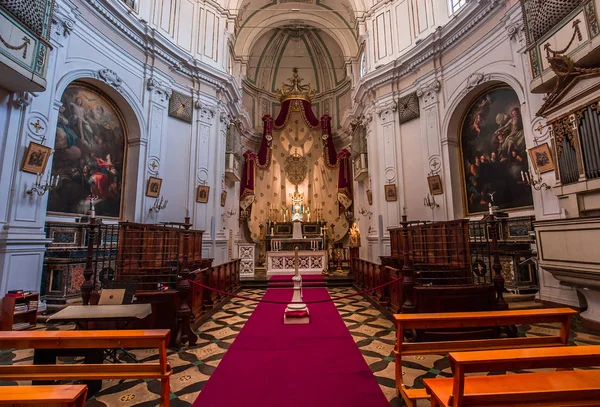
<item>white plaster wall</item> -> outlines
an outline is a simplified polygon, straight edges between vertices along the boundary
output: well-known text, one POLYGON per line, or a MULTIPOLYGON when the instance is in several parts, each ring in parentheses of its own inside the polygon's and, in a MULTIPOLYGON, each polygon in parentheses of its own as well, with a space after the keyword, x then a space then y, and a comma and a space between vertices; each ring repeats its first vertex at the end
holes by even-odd
POLYGON ((171 222, 182 222, 186 213, 189 208, 188 197, 188 185, 190 181, 188 176, 190 163, 190 150, 192 134, 192 125, 177 119, 169 117, 167 121, 168 132, 164 135, 167 140, 165 158, 165 164, 163 168, 164 178, 161 194, 169 201, 167 207, 161 214, 162 221, 171 222))
POLYGON ((423 206, 423 200, 429 192, 427 183, 423 181, 423 174, 427 172, 423 159, 421 132, 421 120, 417 119, 400 125, 400 132, 402 147, 401 153, 403 158, 403 176, 400 194, 404 195, 407 217, 412 220, 431 220, 432 214, 428 207, 423 206))
MULTIPOLYGON (((465 35, 451 47, 431 57, 433 63, 421 69, 403 71, 403 67, 418 63, 410 58, 418 54, 419 46, 407 46, 395 37, 390 47, 386 37, 378 34, 377 30, 385 26, 386 11, 392 7, 403 7, 402 0, 383 4, 368 16, 367 54, 374 63, 369 64, 370 73, 365 76, 353 92, 355 110, 354 117, 367 117, 370 113, 373 119, 368 128, 369 156, 369 176, 373 184, 373 220, 378 232, 369 234, 368 258, 374 261, 388 249, 385 230, 390 226, 397 226, 401 206, 406 205, 409 220, 433 218, 431 210, 423 205, 423 199, 428 193, 427 177, 432 159, 437 158, 441 164, 440 176, 444 185, 444 194, 435 197, 440 206, 434 213, 436 220, 464 218, 458 134, 464 112, 477 94, 494 84, 503 83, 512 87, 520 99, 527 149, 539 143, 549 142, 549 132, 536 130, 545 121, 535 116, 543 102, 543 95, 529 93, 530 74, 519 4, 514 2, 500 2, 500 8, 483 15, 477 14, 489 4, 473 3, 465 7, 464 13, 449 20, 448 26, 464 24, 472 17, 488 24, 488 29, 470 37, 464 31, 456 36, 465 35), (391 127, 388 116, 372 114, 380 106, 415 91, 419 97, 421 119, 400 125, 396 121, 391 127), (397 174, 399 201, 394 204, 385 202, 382 190, 387 174, 397 174), (391 56, 379 58, 376 53, 383 49, 392 50, 391 56), (397 156, 393 166, 389 167, 389 156, 397 156), (403 85, 396 88, 394 80, 403 85), (390 143, 390 135, 394 137, 394 144, 390 143), (380 25, 375 21, 379 15, 380 25)), ((547 272, 540 270, 540 299, 570 305, 579 304, 574 289, 561 285, 547 272)), ((533 215, 539 220, 560 217, 558 201, 551 191, 534 191, 534 209, 517 212, 512 212, 510 216, 533 215)), ((543 174, 543 180, 552 185, 554 181, 554 173, 543 174)), ((421 42, 421 47, 428 46, 429 37, 421 42)), ((396 13, 391 15, 392 20, 399 21, 396 13)), ((441 16, 442 24, 446 17, 441 16)))
MULTIPOLYGON (((45 127, 45 145, 53 146, 60 99, 65 88, 74 80, 86 81, 104 91, 123 113, 128 130, 128 158, 125 184, 123 220, 150 223, 161 221, 182 221, 188 207, 195 228, 206 230, 205 238, 209 243, 203 249, 203 256, 214 257, 216 220, 220 220, 220 181, 224 167, 225 142, 216 136, 218 131, 216 88, 205 82, 199 91, 192 77, 174 73, 168 66, 165 52, 159 56, 140 46, 135 30, 121 31, 128 24, 143 24, 129 15, 119 16, 121 5, 114 9, 106 8, 106 2, 91 0, 58 0, 51 40, 54 48, 49 57, 46 91, 38 94, 16 94, 0 89, 0 197, 0 282, 0 296, 8 290, 18 288, 39 291, 45 246, 50 241, 45 238, 44 225, 47 220, 75 221, 75 216, 64 217, 46 216, 47 196, 27 195, 26 191, 35 180, 35 175, 20 171, 21 160, 30 141, 40 142, 42 135, 31 133, 28 122, 39 119, 45 127), (190 125, 168 117, 168 102, 173 88, 191 94, 193 90, 200 103, 194 111, 194 123, 190 125), (170 201, 168 207, 157 215, 148 211, 155 199, 144 196, 147 180, 150 175, 160 175, 163 179, 162 195, 170 201), (209 204, 195 204, 195 188, 201 180, 212 188, 209 204), (127 23, 112 26, 100 13, 114 12, 127 23), (158 167, 152 169, 151 162, 157 163, 158 167)), ((205 65, 206 53, 198 63, 195 74, 214 82, 221 59, 212 59, 213 63, 205 65)), ((235 90, 225 80, 218 83, 225 101, 235 90)), ((224 44, 222 29, 215 29, 213 34, 219 37, 219 48, 224 44)), ((226 111, 237 106, 232 100, 223 104, 226 111)), ((215 49, 214 56, 223 54, 223 48, 215 49)), ((220 248, 219 262, 226 256, 220 248)), ((49 174, 52 163, 51 158, 46 169, 49 174)), ((183 56, 182 61, 189 61, 191 56, 183 56)), ((194 11, 201 11, 195 2, 194 11)), ((174 48, 175 54, 182 52, 174 48)))

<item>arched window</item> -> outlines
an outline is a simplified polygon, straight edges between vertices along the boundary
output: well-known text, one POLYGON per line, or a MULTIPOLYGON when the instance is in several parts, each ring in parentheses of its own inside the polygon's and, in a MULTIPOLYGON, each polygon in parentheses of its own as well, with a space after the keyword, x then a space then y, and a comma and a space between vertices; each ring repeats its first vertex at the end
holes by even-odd
POLYGON ((467 0, 449 0, 450 14, 452 14, 456 13, 459 9, 465 5, 467 0))
POLYGON ((367 68, 366 65, 366 55, 364 51, 363 51, 361 55, 360 62, 360 77, 363 77, 366 73, 367 68))

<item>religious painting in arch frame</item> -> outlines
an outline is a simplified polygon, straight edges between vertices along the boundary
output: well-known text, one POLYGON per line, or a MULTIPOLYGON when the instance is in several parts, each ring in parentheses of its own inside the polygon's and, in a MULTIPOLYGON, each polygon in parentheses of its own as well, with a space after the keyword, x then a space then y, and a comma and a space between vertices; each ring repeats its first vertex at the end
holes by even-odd
POLYGON ((60 175, 61 182, 57 188, 49 193, 47 211, 54 214, 76 216, 86 213, 89 206, 88 196, 95 196, 95 209, 97 217, 120 219, 122 215, 123 197, 127 152, 127 128, 121 112, 111 99, 99 89, 87 83, 76 81, 68 85, 61 98, 62 104, 59 110, 52 168, 52 176, 60 175))
POLYGON ((460 153, 463 197, 466 216, 487 212, 490 203, 504 211, 512 211, 533 207, 532 189, 522 180, 521 171, 528 171, 528 161, 520 102, 515 91, 507 85, 487 89, 473 100, 464 115, 460 132, 460 153))

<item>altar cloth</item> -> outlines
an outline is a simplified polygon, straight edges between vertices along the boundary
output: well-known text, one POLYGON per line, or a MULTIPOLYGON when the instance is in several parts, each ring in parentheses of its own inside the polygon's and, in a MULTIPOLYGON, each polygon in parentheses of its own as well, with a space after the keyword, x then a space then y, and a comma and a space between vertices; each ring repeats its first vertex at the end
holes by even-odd
MULTIPOLYGON (((328 252, 320 250, 308 251, 298 251, 298 267, 300 275, 313 274, 321 274, 328 265, 328 252)), ((293 275, 295 271, 294 261, 295 251, 269 251, 267 254, 267 276, 276 275, 293 275)))

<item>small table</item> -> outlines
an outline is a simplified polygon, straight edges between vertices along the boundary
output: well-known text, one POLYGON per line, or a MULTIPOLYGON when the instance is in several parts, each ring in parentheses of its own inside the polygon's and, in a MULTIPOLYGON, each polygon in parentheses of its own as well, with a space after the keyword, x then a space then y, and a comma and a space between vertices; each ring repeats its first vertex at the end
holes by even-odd
POLYGON ((123 322, 128 323, 136 319, 142 319, 151 314, 151 304, 125 304, 121 305, 71 305, 52 315, 48 319, 48 321, 61 322, 75 322, 80 328, 85 329, 82 323, 96 321, 106 321, 123 322))
MULTIPOLYGON (((72 322, 76 323, 79 329, 87 329, 87 322, 96 322, 100 321, 113 322, 123 322, 127 324, 136 319, 142 319, 150 315, 152 311, 151 304, 124 304, 122 305, 71 305, 52 315, 48 319, 48 321, 59 322, 72 322)), ((84 364, 102 364, 104 360, 104 349, 34 349, 34 364, 55 364, 57 356, 85 356, 84 364)), ((101 389, 102 380, 91 380, 84 383, 88 385, 88 398, 93 395, 101 389)), ((51 384, 51 382, 41 381, 36 381, 36 384, 51 384)))

